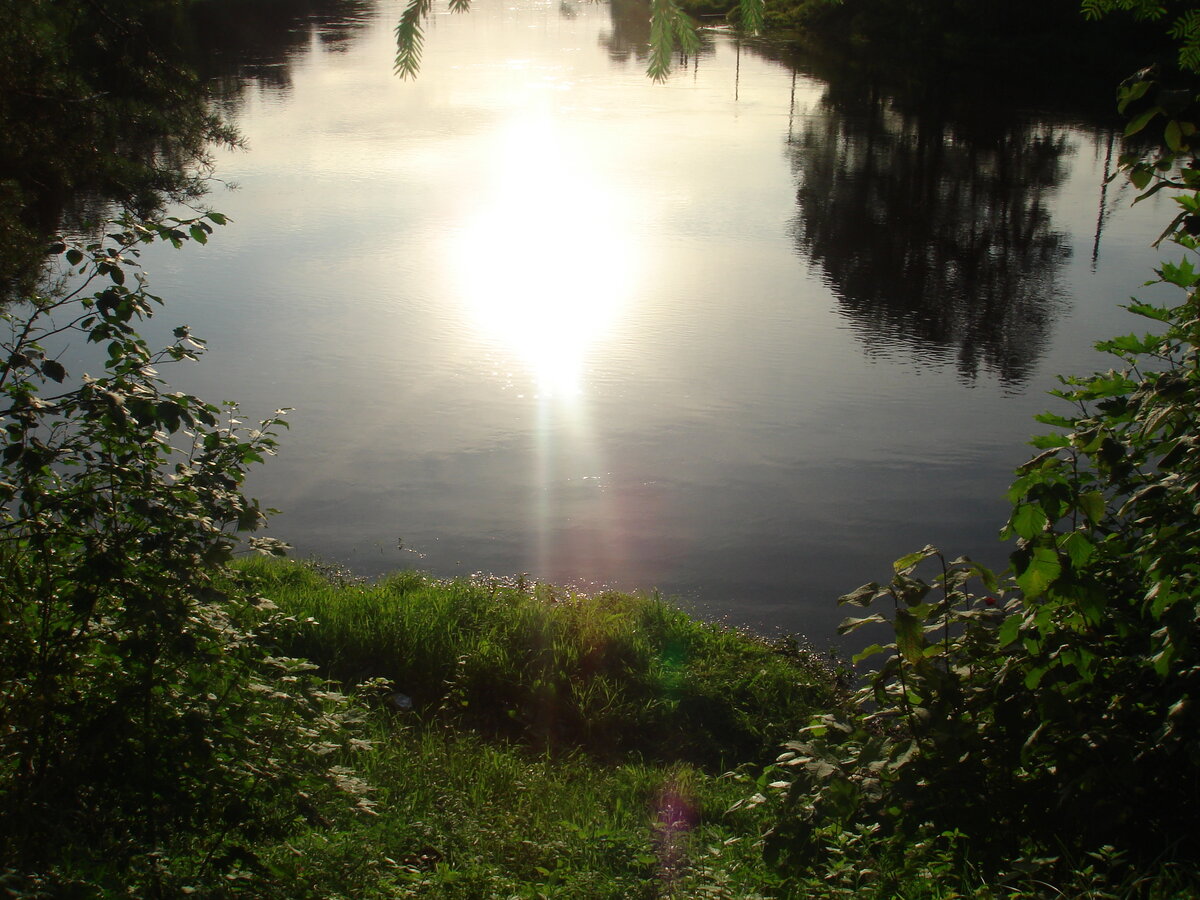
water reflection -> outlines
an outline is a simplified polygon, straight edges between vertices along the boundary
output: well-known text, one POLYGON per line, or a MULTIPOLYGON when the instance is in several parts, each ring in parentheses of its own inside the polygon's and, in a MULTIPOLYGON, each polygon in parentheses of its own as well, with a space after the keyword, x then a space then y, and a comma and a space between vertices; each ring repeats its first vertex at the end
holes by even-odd
MULTIPOLYGON (((663 588, 740 622, 824 634, 841 615, 831 598, 888 568, 891 559, 928 541, 989 560, 1013 461, 1020 458, 1041 383, 1033 378, 1025 395, 1004 395, 981 362, 976 390, 966 392, 952 365, 923 365, 922 355, 954 355, 971 315, 1024 326, 1012 312, 955 306, 992 283, 999 307, 1023 253, 1034 276, 1056 285, 1060 267, 1078 295, 1109 303, 1102 285, 1079 287, 1096 218, 1088 159, 1053 142, 1054 134, 1084 134, 1058 118, 1038 161, 1010 123, 982 138, 949 113, 918 115, 853 86, 842 91, 833 73, 798 77, 795 140, 786 146, 791 72, 712 34, 714 54, 665 86, 652 85, 633 61, 643 43, 617 22, 646 22, 633 0, 608 8, 579 2, 573 19, 553 0, 504 4, 476 4, 469 16, 433 15, 422 78, 403 83, 392 75, 396 7, 384 6, 345 53, 321 52, 324 31, 359 35, 352 2, 345 30, 297 19, 277 33, 295 46, 285 97, 250 80, 238 114, 251 151, 223 158, 221 174, 243 187, 214 201, 237 225, 196 252, 149 254, 145 262, 173 315, 213 341, 208 361, 183 373, 200 397, 237 397, 249 412, 296 407, 283 454, 254 476, 250 492, 284 511, 271 528, 298 548, 374 574, 412 564, 445 576, 482 569, 568 582, 663 588), (906 251, 949 266, 955 240, 1005 276, 925 273, 921 287, 900 283, 906 251), (878 248, 850 238, 870 212, 880 216, 878 248), (1021 189, 1003 180, 1006 166, 1036 182, 1021 189), (943 211, 909 209, 927 198, 954 201, 943 211), (1059 231, 1071 236, 1076 257, 1056 263, 1064 246, 1059 231), (884 271, 874 275, 854 253, 874 255, 884 271), (867 359, 863 341, 896 350, 867 359), (926 158, 937 151, 948 168, 939 176, 926 158), (1027 156, 1006 164, 998 155, 1007 146, 1027 156), (911 320, 957 314, 950 326, 911 320), (961 293, 938 308, 937 289, 961 293), (858 121, 830 121, 842 109, 858 121)), ((1029 291, 1030 346, 1004 338, 1024 360, 1037 357, 1054 314, 1029 291)), ((1083 319, 1055 333, 1049 358, 1058 369, 1065 337, 1086 337, 1083 319)), ((1119 247, 1120 225, 1113 225, 1104 253, 1119 247)), ((239 52, 252 73, 257 51, 239 52)))
POLYGON ((501 131, 487 156, 494 171, 484 176, 492 194, 471 204, 471 217, 458 229, 451 246, 450 270, 458 274, 459 290, 474 326, 492 341, 513 352, 527 368, 541 395, 567 397, 579 394, 586 355, 618 317, 635 276, 637 250, 620 226, 616 199, 568 153, 547 117, 523 116, 501 131))
POLYGON ((113 214, 114 204, 140 215, 152 214, 164 201, 202 203, 214 147, 234 145, 238 136, 227 123, 237 113, 249 84, 286 90, 299 51, 315 43, 330 50, 345 49, 377 12, 378 0, 216 0, 189 6, 186 15, 177 15, 148 0, 96 16, 66 10, 60 32, 47 31, 38 5, 19 5, 7 19, 0 45, 0 117, 4 124, 0 155, 0 298, 29 289, 37 275, 48 236, 60 230, 89 234, 113 214))
POLYGON ((805 111, 788 147, 797 180, 797 215, 791 228, 801 253, 824 271, 841 309, 873 353, 901 346, 927 362, 950 358, 964 380, 971 381, 983 370, 1013 389, 1024 384, 1045 348, 1054 319, 1060 311, 1060 273, 1070 254, 1067 238, 1050 220, 1049 199, 1064 179, 1070 148, 1065 131, 1025 120, 1014 113, 989 105, 973 115, 950 114, 928 96, 917 113, 873 79, 846 78, 833 82, 816 105, 805 111))
POLYGON ((232 143, 233 135, 207 107, 206 97, 175 48, 180 36, 179 22, 161 5, 146 1, 121 4, 99 16, 86 3, 6 4, 0 39, 0 301, 31 289, 39 273, 43 249, 58 229, 91 234, 114 202, 137 214, 150 214, 164 199, 193 200, 201 193, 211 144, 232 143))
MULTIPOLYGON (((600 34, 599 44, 607 53, 613 63, 626 64, 632 59, 644 64, 650 56, 651 8, 648 0, 609 0, 608 5, 611 28, 600 34)), ((715 47, 711 34, 702 30, 699 34, 699 46, 691 57, 681 53, 676 61, 682 69, 691 61, 713 56, 715 47)))
POLYGON ((190 9, 192 28, 190 50, 197 70, 219 88, 218 92, 225 102, 237 102, 248 83, 278 91, 291 89, 291 70, 301 52, 316 44, 327 50, 344 52, 378 14, 378 0, 258 0, 249 4, 243 0, 209 0, 190 9))

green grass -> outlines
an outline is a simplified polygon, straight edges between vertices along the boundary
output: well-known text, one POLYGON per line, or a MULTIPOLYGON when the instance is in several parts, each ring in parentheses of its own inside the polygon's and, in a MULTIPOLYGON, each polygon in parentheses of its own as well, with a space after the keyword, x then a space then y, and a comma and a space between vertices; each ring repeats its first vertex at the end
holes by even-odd
POLYGON ((415 897, 561 897, 565 898, 750 897, 772 878, 754 845, 757 823, 751 813, 725 813, 746 792, 743 784, 683 765, 599 764, 578 754, 550 759, 471 735, 401 726, 381 736, 387 745, 362 755, 360 771, 376 787, 377 817, 339 820, 337 828, 312 831, 274 852, 274 864, 290 875, 280 883, 280 896, 415 897))
POLYGON ((837 702, 834 673, 818 655, 702 623, 656 598, 614 593, 588 597, 494 580, 441 582, 416 573, 401 573, 374 585, 334 582, 310 567, 262 560, 246 564, 266 597, 300 621, 311 619, 316 624, 296 628, 281 654, 312 659, 326 676, 348 687, 379 678, 412 701, 411 718, 427 723, 435 720, 550 754, 582 752, 596 759, 689 762, 716 772, 736 764, 773 760, 779 745, 807 723, 813 712, 837 702))
POLYGON ((375 816, 321 809, 296 837, 266 855, 280 897, 755 897, 778 880, 763 861, 757 841, 764 826, 760 810, 731 808, 755 790, 751 776, 818 710, 839 701, 836 673, 816 654, 701 623, 656 598, 613 593, 587 597, 500 581, 441 581, 407 572, 370 585, 329 577, 315 566, 256 559, 242 566, 263 596, 296 622, 276 649, 280 655, 304 657, 370 709, 360 737, 372 743, 345 761, 371 785, 375 816), (412 700, 411 709, 396 705, 397 692, 412 700))

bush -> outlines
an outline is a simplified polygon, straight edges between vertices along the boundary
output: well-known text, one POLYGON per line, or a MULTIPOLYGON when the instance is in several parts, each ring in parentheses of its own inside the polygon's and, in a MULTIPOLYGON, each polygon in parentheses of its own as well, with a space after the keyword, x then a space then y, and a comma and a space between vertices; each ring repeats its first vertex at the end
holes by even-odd
POLYGON ((284 829, 328 800, 326 786, 357 787, 347 773, 331 769, 327 753, 344 742, 345 703, 304 674, 311 665, 267 653, 267 641, 282 624, 227 566, 236 548, 236 532, 257 529, 266 513, 239 492, 247 467, 272 451, 280 415, 243 434, 232 406, 223 410, 165 387, 155 367, 196 357, 203 344, 181 326, 171 346, 153 353, 134 328, 161 301, 149 293, 135 263, 140 245, 154 240, 205 242, 218 213, 186 221, 139 222, 126 218, 105 238, 81 247, 62 242, 53 249, 66 268, 59 288, 2 313, 10 331, 0 347, 0 418, 4 429, 0 465, 0 750, 0 865, 13 891, 88 892, 109 884, 173 895, 185 884, 197 888, 222 874, 254 875, 255 839, 284 829), (54 351, 75 341, 104 350, 102 375, 70 374, 54 351))

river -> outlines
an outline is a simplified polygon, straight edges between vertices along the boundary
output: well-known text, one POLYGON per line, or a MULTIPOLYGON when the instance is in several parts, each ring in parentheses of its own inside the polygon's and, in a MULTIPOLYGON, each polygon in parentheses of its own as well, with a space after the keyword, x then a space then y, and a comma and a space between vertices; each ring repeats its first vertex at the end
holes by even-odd
POLYGON ((1118 305, 1140 290, 1159 254, 1149 247, 1167 211, 1109 184, 1112 123, 1086 115, 967 96, 933 112, 802 52, 714 29, 664 84, 646 78, 644 6, 561 0, 483 0, 468 15, 434 4, 419 79, 403 81, 392 73, 399 2, 308 3, 316 11, 268 37, 252 23, 226 22, 211 64, 247 149, 218 153, 212 205, 234 220, 205 246, 146 254, 153 290, 169 299, 158 328, 188 322, 212 347, 200 364, 172 371, 170 381, 209 400, 238 399, 249 419, 291 406, 280 453, 251 477, 249 491, 280 512, 270 530, 296 549, 368 576, 414 566, 444 577, 479 572, 528 576, 582 588, 656 589, 704 616, 768 633, 799 632, 825 644, 842 615, 835 598, 869 580, 886 580, 892 559, 929 543, 1002 566, 1006 487, 1059 374, 1108 368, 1091 343, 1138 326, 1118 305))

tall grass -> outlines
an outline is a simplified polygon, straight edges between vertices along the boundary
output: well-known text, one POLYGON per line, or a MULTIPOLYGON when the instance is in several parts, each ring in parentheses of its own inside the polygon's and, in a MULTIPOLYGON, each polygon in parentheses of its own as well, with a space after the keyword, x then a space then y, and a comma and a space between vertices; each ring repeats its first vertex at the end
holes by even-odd
POLYGON ((373 787, 374 816, 320 808, 294 839, 266 851, 271 877, 249 879, 260 897, 493 897, 620 898, 777 896, 782 885, 764 861, 757 841, 765 822, 758 808, 737 804, 756 788, 751 777, 814 712, 840 700, 833 669, 817 655, 699 622, 656 598, 614 593, 588 597, 502 580, 440 581, 415 573, 401 573, 372 586, 332 577, 310 565, 255 559, 242 567, 263 597, 295 621, 275 649, 282 656, 304 657, 374 710, 363 722, 358 752, 345 762, 373 787))
POLYGON ((264 595, 298 621, 281 653, 313 660, 327 677, 348 686, 382 678, 390 687, 379 695, 401 714, 425 723, 437 721, 515 742, 544 753, 584 752, 593 758, 695 763, 711 770, 773 758, 777 747, 806 724, 815 710, 825 710, 839 701, 832 668, 815 654, 700 622, 656 598, 610 592, 590 597, 498 579, 441 581, 416 573, 400 573, 372 586, 333 580, 309 566, 260 559, 245 565, 264 595))

